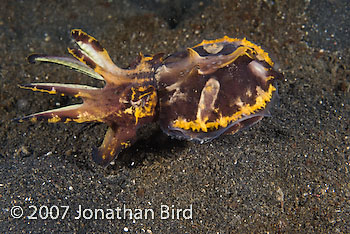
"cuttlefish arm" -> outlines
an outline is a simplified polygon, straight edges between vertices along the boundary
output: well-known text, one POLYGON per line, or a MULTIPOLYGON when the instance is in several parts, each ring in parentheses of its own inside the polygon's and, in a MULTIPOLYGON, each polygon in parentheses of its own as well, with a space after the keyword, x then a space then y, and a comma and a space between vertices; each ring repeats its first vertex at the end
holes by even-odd
POLYGON ((100 80, 104 80, 102 76, 94 71, 94 70, 85 64, 81 62, 80 61, 70 57, 60 56, 53 56, 42 54, 33 54, 28 57, 28 61, 31 63, 42 62, 52 63, 59 64, 78 71, 79 72, 87 75, 93 78, 100 80))
MULTIPOLYGON (((39 62, 45 62, 63 65, 96 79, 105 81, 105 87, 99 88, 84 85, 51 83, 32 83, 18 86, 25 89, 53 94, 67 95, 81 98, 83 103, 37 113, 15 119, 17 121, 21 122, 25 120, 35 121, 40 120, 46 120, 51 123, 60 122, 68 122, 72 121, 80 123, 87 122, 103 122, 110 126, 100 147, 94 151, 93 158, 98 164, 107 165, 116 157, 121 150, 130 146, 135 141, 137 128, 142 124, 152 121, 155 110, 156 102, 156 90, 149 91, 152 84, 151 80, 144 77, 140 80, 137 76, 132 76, 133 70, 121 69, 115 65, 106 51, 95 38, 78 29, 74 29, 71 34, 74 39, 80 48, 68 49, 75 59, 67 57, 43 55, 36 54, 29 56, 28 60, 32 63, 39 62), (145 92, 139 95, 135 91, 145 92)), ((152 71, 152 64, 156 63, 152 57, 142 57, 137 68, 141 68, 146 72, 152 71)))

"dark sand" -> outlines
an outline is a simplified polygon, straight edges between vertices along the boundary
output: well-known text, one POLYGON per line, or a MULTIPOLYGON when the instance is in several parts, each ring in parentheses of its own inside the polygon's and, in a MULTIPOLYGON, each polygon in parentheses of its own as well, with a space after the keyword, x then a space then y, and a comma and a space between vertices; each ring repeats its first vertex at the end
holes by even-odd
POLYGON ((58 5, 47 1, 9 1, 0 4, 0 95, 0 179, 0 233, 171 233, 245 233, 249 232, 262 233, 291 232, 308 233, 350 233, 350 95, 349 2, 345 0, 325 1, 288 1, 228 1, 220 0, 189 3, 178 1, 150 1, 141 8, 135 1, 62 1, 58 5), (102 142, 106 125, 81 124, 15 123, 10 119, 28 114, 71 104, 78 100, 19 89, 16 84, 40 82, 82 83, 96 86, 99 82, 63 67, 48 64, 36 65, 28 64, 25 58, 33 52, 59 55, 68 54, 66 47, 73 45, 69 33, 72 28, 80 28, 99 39, 119 66, 125 66, 141 52, 151 54, 162 52, 171 53, 198 43, 203 39, 212 39, 224 36, 245 37, 261 45, 269 52, 284 75, 284 79, 278 82, 280 99, 273 111, 273 117, 264 119, 258 124, 233 136, 225 136, 206 144, 173 140, 163 135, 157 130, 121 154, 115 164, 106 168, 95 165, 91 158, 92 149, 102 142), (109 220, 105 217, 75 219, 80 204, 85 210, 127 208, 133 209, 153 209, 156 217, 131 220, 127 218, 109 220), (192 219, 160 219, 161 204, 180 209, 192 207, 192 219), (11 215, 11 207, 23 207, 23 217, 15 220, 11 215), (26 218, 35 211, 32 206, 37 207, 36 220, 26 218), (45 206, 54 211, 45 219, 45 206), (70 206, 66 216, 62 219, 64 210, 63 206, 70 206), (56 205, 61 213, 56 220, 56 205))

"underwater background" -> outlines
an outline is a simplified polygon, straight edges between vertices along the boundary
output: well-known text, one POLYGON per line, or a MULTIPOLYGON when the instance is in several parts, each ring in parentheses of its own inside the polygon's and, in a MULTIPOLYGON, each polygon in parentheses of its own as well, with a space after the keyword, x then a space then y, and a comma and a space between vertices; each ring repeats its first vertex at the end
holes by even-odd
POLYGON ((261 0, 256 1, 220 0, 189 1, 181 0, 135 0, 13 1, 3 0, 0 6, 0 216, 2 233, 182 233, 261 233, 265 232, 350 233, 350 211, 350 52, 349 42, 350 3, 346 0, 293 1, 261 0), (69 34, 73 28, 79 28, 98 39, 118 66, 125 67, 136 58, 139 52, 146 54, 164 53, 168 55, 199 43, 204 39, 216 39, 224 36, 246 38, 263 47, 274 60, 276 69, 283 73, 285 79, 278 81, 279 99, 273 109, 271 118, 265 118, 257 124, 232 136, 226 135, 206 144, 175 140, 166 136, 154 125, 132 147, 122 152, 118 160, 106 168, 96 165, 91 158, 92 149, 101 144, 106 128, 103 124, 83 124, 15 123, 11 119, 37 112, 69 105, 80 101, 73 98, 31 92, 21 89, 16 85, 34 82, 76 83, 99 86, 99 82, 63 67, 48 64, 34 65, 28 63, 25 58, 34 52, 55 55, 68 55, 67 47, 75 46, 69 34), (154 210, 155 217, 128 217, 109 219, 100 216, 88 218, 88 212, 100 209, 106 211, 125 207, 135 211, 154 210), (174 212, 191 208, 191 217, 177 216, 161 219, 161 206, 167 206, 174 212), (85 218, 77 218, 79 207, 87 209, 85 218), (63 219, 65 207, 70 207, 63 219))

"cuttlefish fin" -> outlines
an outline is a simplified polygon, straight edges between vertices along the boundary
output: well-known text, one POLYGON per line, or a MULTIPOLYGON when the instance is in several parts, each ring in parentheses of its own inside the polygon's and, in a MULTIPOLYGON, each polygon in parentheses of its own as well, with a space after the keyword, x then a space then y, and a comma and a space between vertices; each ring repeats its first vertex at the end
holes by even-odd
POLYGON ((103 142, 100 147, 94 150, 93 155, 93 160, 100 165, 107 166, 110 162, 116 158, 120 151, 128 147, 133 143, 133 139, 135 139, 136 135, 136 129, 131 127, 110 126, 107 131, 105 136, 103 142))

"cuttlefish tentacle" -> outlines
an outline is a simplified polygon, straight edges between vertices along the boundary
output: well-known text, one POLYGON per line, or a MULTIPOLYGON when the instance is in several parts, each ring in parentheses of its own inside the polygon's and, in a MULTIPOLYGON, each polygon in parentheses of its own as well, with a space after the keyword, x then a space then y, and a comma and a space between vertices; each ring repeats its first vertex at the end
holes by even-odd
POLYGON ((40 120, 46 120, 49 122, 68 122, 72 121, 80 123, 85 122, 103 122, 108 124, 109 128, 103 142, 99 148, 94 151, 93 158, 96 162, 102 165, 108 165, 118 154, 123 149, 130 146, 136 138, 136 130, 143 124, 153 121, 156 103, 156 90, 149 89, 154 85, 153 74, 153 66, 161 61, 161 57, 143 57, 135 68, 142 68, 143 73, 139 73, 138 69, 121 69, 114 64, 107 52, 96 39, 92 37, 80 30, 74 29, 71 34, 81 49, 67 49, 77 60, 70 58, 57 56, 39 55, 36 54, 29 56, 28 60, 32 63, 37 62, 46 62, 60 64, 76 70, 89 76, 106 82, 104 88, 99 88, 82 85, 72 84, 42 83, 33 83, 19 86, 22 88, 53 94, 68 95, 82 98, 84 103, 42 112, 16 119, 18 121, 29 120, 33 121, 40 120), (149 73, 149 78, 144 75, 149 73))

